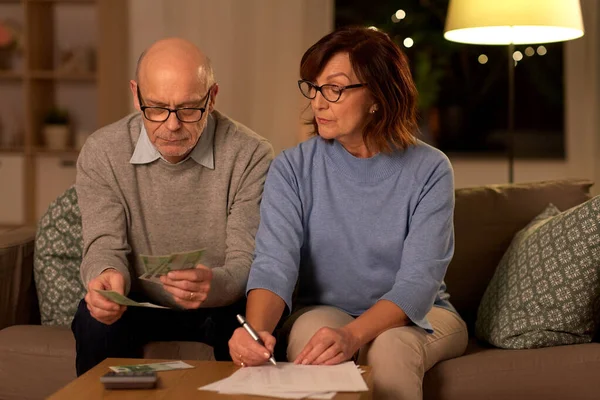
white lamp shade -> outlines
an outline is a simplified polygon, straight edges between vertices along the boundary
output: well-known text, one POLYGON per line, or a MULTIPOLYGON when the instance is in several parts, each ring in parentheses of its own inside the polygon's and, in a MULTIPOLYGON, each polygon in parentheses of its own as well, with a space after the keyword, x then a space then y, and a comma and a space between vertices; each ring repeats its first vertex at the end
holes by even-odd
POLYGON ((502 45, 511 44, 527 44, 557 42, 579 38, 584 35, 584 30, 579 0, 450 0, 445 27, 444 36, 447 40, 464 43, 502 45))

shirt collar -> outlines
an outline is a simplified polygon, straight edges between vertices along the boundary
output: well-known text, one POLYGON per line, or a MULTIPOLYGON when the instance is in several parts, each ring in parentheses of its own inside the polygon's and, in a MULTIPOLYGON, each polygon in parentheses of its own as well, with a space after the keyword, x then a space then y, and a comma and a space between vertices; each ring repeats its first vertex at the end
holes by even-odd
MULTIPOLYGON (((196 145, 186 158, 179 163, 182 163, 191 158, 200 165, 210 169, 214 169, 214 159, 213 144, 215 129, 215 121, 212 115, 209 113, 207 124, 200 137, 196 145)), ((143 123, 142 123, 139 137, 133 154, 130 160, 130 164, 149 164, 160 158, 164 161, 167 162, 150 141, 147 132, 143 123)))

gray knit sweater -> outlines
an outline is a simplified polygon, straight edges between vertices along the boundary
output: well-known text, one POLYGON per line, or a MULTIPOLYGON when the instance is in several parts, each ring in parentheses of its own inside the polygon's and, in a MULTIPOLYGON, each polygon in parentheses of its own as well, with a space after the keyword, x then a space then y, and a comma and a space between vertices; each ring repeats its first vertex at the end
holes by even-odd
POLYGON ((84 285, 107 268, 115 268, 124 274, 126 281, 126 291, 142 291, 153 302, 167 306, 177 307, 171 295, 163 290, 162 285, 136 279, 143 271, 138 254, 159 255, 206 248, 201 263, 213 269, 213 279, 209 296, 202 307, 212 307, 228 305, 243 296, 254 251, 254 239, 259 221, 259 206, 266 174, 273 156, 272 147, 267 141, 246 127, 214 111, 216 126, 214 138, 214 169, 206 168, 190 159, 176 165, 170 164, 160 159, 149 164, 137 165, 129 163, 139 137, 142 122, 140 113, 132 114, 115 123, 101 129, 89 137, 80 153, 77 165, 76 189, 82 217, 84 246, 81 276, 84 285))

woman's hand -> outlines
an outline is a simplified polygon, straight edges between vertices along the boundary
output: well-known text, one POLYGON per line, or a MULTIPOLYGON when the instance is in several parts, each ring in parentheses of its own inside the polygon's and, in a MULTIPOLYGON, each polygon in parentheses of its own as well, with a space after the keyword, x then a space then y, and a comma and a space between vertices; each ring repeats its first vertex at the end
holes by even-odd
POLYGON ((294 361, 295 364, 332 365, 341 363, 350 359, 359 350, 360 346, 359 340, 345 327, 337 329, 327 327, 323 327, 316 332, 294 361))
POLYGON ((274 350, 276 339, 269 333, 265 331, 256 332, 266 345, 262 346, 252 338, 246 330, 240 327, 241 328, 236 329, 228 343, 231 358, 236 365, 245 366, 256 366, 261 365, 267 362, 274 350))

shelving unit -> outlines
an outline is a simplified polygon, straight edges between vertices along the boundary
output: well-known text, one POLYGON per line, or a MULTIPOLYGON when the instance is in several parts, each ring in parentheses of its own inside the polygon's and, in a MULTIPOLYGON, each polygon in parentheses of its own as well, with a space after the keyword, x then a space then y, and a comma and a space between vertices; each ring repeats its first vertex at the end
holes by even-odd
POLYGON ((117 120, 129 112, 130 97, 128 89, 128 2, 123 0, 0 0, 0 20, 11 18, 17 20, 22 27, 24 47, 22 57, 13 70, 0 70, 0 119, 5 137, 0 143, 0 226, 35 224, 50 202, 75 181, 75 162, 79 151, 74 146, 76 132, 92 132, 102 126, 117 120), (52 150, 47 148, 42 137, 43 118, 54 107, 67 108, 73 122, 71 129, 71 146, 63 150, 52 150), (68 49, 77 49, 85 52, 87 68, 65 69, 61 62, 62 52, 68 49))

